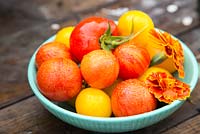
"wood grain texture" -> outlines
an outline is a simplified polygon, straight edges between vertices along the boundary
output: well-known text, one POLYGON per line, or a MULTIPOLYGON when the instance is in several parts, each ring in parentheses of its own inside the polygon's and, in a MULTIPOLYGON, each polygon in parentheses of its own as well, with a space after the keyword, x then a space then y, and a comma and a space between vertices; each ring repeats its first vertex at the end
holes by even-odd
POLYGON ((0 133, 3 134, 23 134, 27 133, 36 134, 57 134, 57 133, 61 134, 65 134, 78 133, 76 134, 86 133, 87 131, 76 128, 72 126, 57 119, 44 108, 35 97, 30 97, 30 98, 13 105, 8 107, 1 110, 0 115, 0 133))
MULTIPOLYGON (((2 37, 0 40, 0 54, 1 52, 0 61, 0 75, 1 73, 0 82, 0 108, 10 104, 14 102, 32 95, 32 92, 28 84, 27 75, 27 71, 29 60, 34 52, 40 44, 48 38, 52 36, 56 33, 56 31, 51 29, 51 24, 54 22, 49 22, 38 25, 32 27, 25 30, 16 32, 11 35, 6 37, 2 37)), ((69 17, 62 21, 59 21, 62 26, 67 26, 76 23, 75 19, 69 17)))
POLYGON ((182 123, 183 121, 188 119, 199 113, 191 103, 187 101, 187 102, 184 103, 183 106, 170 116, 162 121, 156 124, 151 126, 135 132, 137 133, 135 134, 144 134, 142 133, 149 134, 159 134, 166 130, 171 128, 177 125, 178 124, 182 123))
POLYGON ((200 126, 199 128, 200 124, 200 114, 197 115, 181 124, 176 126, 173 128, 169 130, 168 130, 162 134, 198 134, 200 131, 200 126))

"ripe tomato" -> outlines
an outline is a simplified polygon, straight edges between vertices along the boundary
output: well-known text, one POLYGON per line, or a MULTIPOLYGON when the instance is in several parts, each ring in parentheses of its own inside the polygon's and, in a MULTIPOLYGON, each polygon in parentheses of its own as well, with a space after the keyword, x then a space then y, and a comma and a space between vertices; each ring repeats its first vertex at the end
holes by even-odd
POLYGON ((148 52, 145 48, 139 47, 138 47, 134 45, 129 42, 124 44, 123 44, 119 46, 115 49, 113 54, 116 56, 119 62, 120 67, 119 76, 120 77, 123 79, 136 78, 138 77, 146 71, 150 63, 150 57, 148 52))
POLYGON ((154 28, 154 24, 152 20, 149 15, 141 11, 136 10, 132 10, 125 13, 119 18, 117 27, 120 35, 126 36, 131 34, 132 29, 133 29, 133 33, 135 34, 139 33, 136 37, 132 39, 133 42, 140 45, 146 46, 149 42, 149 38, 148 33, 149 35, 149 30, 154 28))
POLYGON ((101 36, 105 33, 108 28, 108 27, 110 24, 112 36, 113 35, 117 35, 118 33, 116 24, 113 21, 106 18, 98 17, 91 17, 83 20, 78 24, 77 25, 71 34, 70 42, 70 46, 71 52, 75 57, 79 61, 81 61, 84 55, 90 52, 91 51, 96 50, 101 48, 100 43, 99 41, 101 36))
POLYGON ((158 67, 163 68, 167 70, 171 73, 173 73, 177 70, 174 65, 174 60, 173 62, 172 58, 169 58, 167 59, 161 63, 157 65, 154 66, 158 67))
POLYGON ((42 64, 38 70, 37 75, 37 83, 41 92, 47 97, 51 100, 58 101, 66 101, 72 98, 78 94, 82 86, 82 79, 80 70, 77 64, 71 60, 69 59, 59 58, 55 58, 46 61, 42 64))
POLYGON ((72 32, 74 28, 73 26, 69 26, 71 27, 67 27, 63 28, 57 32, 56 36, 55 41, 63 43, 69 48, 70 48, 70 37, 72 32))
POLYGON ((95 50, 85 55, 82 60, 80 66, 82 75, 85 80, 90 86, 95 88, 102 89, 107 87, 113 84, 113 82, 117 79, 119 71, 119 66, 118 62, 116 58, 110 51, 104 50, 95 50))
POLYGON ((144 82, 141 81, 137 79, 129 79, 124 81, 123 81, 118 84, 117 85, 113 91, 111 98, 111 104, 114 115, 118 117, 121 116, 129 116, 143 113, 148 112, 154 110, 157 106, 157 101, 153 95, 148 91, 148 89, 144 83, 144 82))
POLYGON ((110 98, 106 93, 101 90, 94 88, 85 88, 87 89, 83 89, 78 95, 76 99, 75 105, 76 111, 77 113, 85 115, 100 117, 107 117, 111 116, 112 111, 111 109, 111 105, 110 98))
POLYGON ((72 57, 69 51, 69 48, 67 47, 62 43, 57 42, 53 41, 55 42, 51 42, 47 43, 40 47, 36 55, 36 63, 37 67, 40 67, 42 63, 50 59, 57 58, 63 58, 72 59, 72 57))

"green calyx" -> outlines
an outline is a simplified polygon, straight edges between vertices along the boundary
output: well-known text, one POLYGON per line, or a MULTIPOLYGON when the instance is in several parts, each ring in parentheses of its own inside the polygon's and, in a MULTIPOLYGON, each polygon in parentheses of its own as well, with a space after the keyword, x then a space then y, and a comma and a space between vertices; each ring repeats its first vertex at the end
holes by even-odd
POLYGON ((154 56, 153 57, 151 61, 150 66, 152 66, 157 65, 161 63, 165 60, 167 59, 167 57, 165 53, 163 52, 161 52, 159 53, 154 56))
POLYGON ((132 20, 131 34, 128 36, 112 36, 111 33, 111 27, 109 23, 108 24, 108 28, 104 34, 100 37, 99 41, 101 45, 101 47, 102 49, 110 51, 110 50, 114 49, 118 46, 124 43, 129 41, 130 40, 131 40, 137 36, 141 33, 146 29, 148 25, 147 25, 144 27, 138 32, 134 34, 133 32, 134 30, 134 19, 132 19, 133 21, 132 20))
POLYGON ((134 38, 135 37, 133 33, 133 32, 128 36, 112 36, 111 33, 111 28, 109 22, 108 24, 108 28, 106 32, 101 36, 99 40, 101 45, 101 48, 105 50, 109 50, 109 51, 116 48, 117 46, 126 42, 134 38))

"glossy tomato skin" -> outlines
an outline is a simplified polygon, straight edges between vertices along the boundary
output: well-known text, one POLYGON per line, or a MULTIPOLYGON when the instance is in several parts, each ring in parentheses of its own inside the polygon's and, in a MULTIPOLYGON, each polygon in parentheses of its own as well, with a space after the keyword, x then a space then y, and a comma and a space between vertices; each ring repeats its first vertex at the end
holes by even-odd
POLYGON ((120 68, 119 73, 119 77, 125 80, 128 79, 133 78, 137 78, 141 75, 148 69, 150 62, 150 56, 148 52, 145 48, 136 46, 128 42, 128 43, 123 44, 119 46, 115 49, 113 53, 117 58, 119 62, 120 68))
POLYGON ((117 79, 119 71, 119 64, 116 58, 110 51, 104 50, 95 50, 85 55, 82 60, 80 66, 81 72, 84 79, 88 84, 89 85, 92 87, 100 89, 103 89, 112 85, 115 80, 117 79))
POLYGON ((48 60, 43 63, 42 64, 38 70, 36 79, 40 90, 43 94, 51 100, 57 101, 60 102, 67 101, 71 99, 77 95, 81 89, 82 85, 82 79, 80 70, 77 64, 71 60, 70 59, 62 58, 55 58, 48 60))
POLYGON ((117 27, 113 20, 110 20, 106 18, 98 17, 90 17, 85 19, 78 24, 76 26, 71 35, 70 40, 70 46, 71 52, 79 62, 81 61, 84 55, 94 50, 100 49, 100 44, 99 39, 105 32, 108 28, 108 25, 109 23, 111 27, 111 31, 112 35, 118 35, 118 32, 117 27))
POLYGON ((137 79, 128 79, 117 84, 112 93, 111 100, 111 105, 113 113, 116 117, 129 116, 140 114, 154 110, 157 106, 157 101, 155 97, 149 92, 147 86, 141 81, 137 79))

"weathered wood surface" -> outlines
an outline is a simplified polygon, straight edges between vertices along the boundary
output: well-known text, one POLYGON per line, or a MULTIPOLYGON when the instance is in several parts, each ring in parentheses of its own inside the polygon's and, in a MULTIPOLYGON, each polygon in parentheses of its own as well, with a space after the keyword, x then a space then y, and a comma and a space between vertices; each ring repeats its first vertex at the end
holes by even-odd
POLYGON ((180 134, 178 133, 185 134, 198 134, 200 131, 200 126, 199 128, 200 124, 200 115, 197 115, 181 124, 180 124, 169 130, 168 130, 162 134, 180 134))
MULTIPOLYGON (((152 4, 144 0, 139 1, 135 0, 129 0, 125 1, 117 0, 101 0, 95 1, 87 0, 83 3, 78 0, 69 0, 66 4, 66 1, 62 0, 49 1, 47 0, 42 1, 36 0, 37 1, 15 0, 8 0, 6 1, 0 1, 0 55, 1 53, 0 60, 1 65, 0 68, 0 121, 0 133, 29 133, 48 133, 52 134, 59 133, 93 133, 72 126, 61 121, 56 118, 45 109, 37 100, 29 87, 27 80, 27 68, 29 59, 37 47, 46 39, 56 33, 57 30, 52 29, 52 24, 58 24, 62 27, 77 24, 82 19, 92 15, 102 16, 117 20, 120 14, 116 13, 121 10, 126 11, 124 10, 138 9, 147 12, 153 19, 155 26, 176 35, 188 45, 194 53, 200 63, 200 31, 196 0, 167 0, 159 1, 151 0, 152 4), (178 9, 175 13, 170 13, 167 11, 167 7, 172 4, 178 5, 178 9), (192 18, 191 24, 187 26, 183 24, 183 19, 188 16, 192 18)), ((199 131, 200 97, 200 81, 199 81, 189 101, 188 101, 176 112, 173 115, 157 124, 141 130, 135 131, 134 133, 142 134, 169 133, 184 133, 189 132, 194 133, 199 131), (190 123, 190 128, 186 126, 190 123)))

